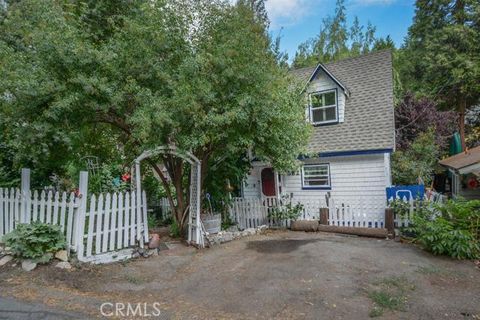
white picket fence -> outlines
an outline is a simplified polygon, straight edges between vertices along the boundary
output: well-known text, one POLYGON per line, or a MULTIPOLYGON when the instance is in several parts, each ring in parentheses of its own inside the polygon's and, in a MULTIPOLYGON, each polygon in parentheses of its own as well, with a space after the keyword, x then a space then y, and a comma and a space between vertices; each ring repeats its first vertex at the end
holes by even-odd
POLYGON ((85 229, 83 236, 84 260, 91 261, 97 260, 96 256, 100 255, 107 260, 108 256, 104 254, 111 252, 114 254, 119 250, 136 246, 143 246, 143 242, 148 241, 148 227, 146 221, 147 211, 145 190, 143 190, 140 205, 136 204, 138 200, 135 191, 132 192, 94 195, 90 196, 89 206, 87 210, 85 222, 85 229))
POLYGON ((256 198, 234 198, 230 210, 231 219, 242 229, 258 226, 264 224, 272 226, 283 226, 288 227, 291 221, 275 221, 268 216, 274 210, 281 208, 288 202, 295 206, 298 202, 304 206, 301 214, 298 220, 318 220, 320 217, 320 210, 323 208, 329 208, 328 224, 336 226, 379 228, 384 228, 384 221, 385 203, 377 201, 368 201, 368 199, 359 199, 356 203, 338 200, 331 198, 327 200, 322 198, 296 198, 283 200, 276 197, 266 197, 262 199, 256 198))
POLYGON ((73 232, 75 221, 75 212, 78 206, 75 195, 71 193, 67 195, 66 191, 62 193, 49 191, 28 191, 24 193, 19 189, 4 189, 0 188, 0 237, 14 230, 18 223, 28 223, 39 222, 59 225, 66 238, 68 248, 72 248, 75 244, 75 238, 73 232))
POLYGON ((385 214, 384 216, 385 206, 381 207, 378 203, 370 203, 362 199, 355 203, 347 203, 330 198, 328 208, 329 208, 328 223, 330 225, 336 226, 351 227, 376 228, 384 228, 385 214))
MULTIPOLYGON (((419 205, 419 200, 417 199, 414 200, 412 196, 408 198, 405 196, 397 199, 401 200, 404 203, 407 210, 406 213, 401 215, 395 212, 395 217, 394 219, 395 227, 399 228, 404 227, 410 227, 413 216, 417 210, 419 205)), ((434 192, 430 192, 425 195, 421 201, 425 201, 431 204, 442 203, 446 201, 446 197, 444 195, 434 192)), ((391 203, 396 199, 392 197, 387 200, 387 202, 390 207, 391 203)))
POLYGON ((77 253, 79 261, 97 263, 114 261, 131 256, 132 247, 144 245, 148 240, 147 206, 145 191, 140 195, 134 192, 92 195, 88 201, 88 175, 85 171, 80 174, 80 186, 78 195, 48 191, 30 191, 30 172, 27 168, 22 173, 22 189, 0 189, 0 237, 12 231, 21 223, 28 223, 39 222, 59 225, 66 238, 68 249, 77 253))

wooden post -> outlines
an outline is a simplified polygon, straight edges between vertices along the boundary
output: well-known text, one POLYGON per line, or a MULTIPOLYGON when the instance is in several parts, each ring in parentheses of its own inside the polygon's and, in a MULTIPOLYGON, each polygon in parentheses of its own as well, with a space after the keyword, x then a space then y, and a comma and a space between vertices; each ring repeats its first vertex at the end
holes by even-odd
POLYGON ((394 214, 394 210, 391 208, 386 208, 385 211, 385 227, 388 231, 389 236, 390 238, 394 238, 395 237, 394 214))
POLYGON ((21 208, 20 223, 30 223, 30 212, 27 199, 29 197, 30 185, 30 178, 31 174, 30 169, 26 168, 22 168, 21 173, 21 200, 20 198, 21 208))
POLYGON ((74 226, 74 234, 73 245, 76 250, 78 260, 82 262, 84 255, 84 245, 83 241, 85 221, 86 217, 87 198, 88 192, 88 172, 84 171, 80 171, 79 188, 79 193, 77 201, 77 213, 75 217, 74 226))
POLYGON ((328 225, 328 219, 329 209, 327 208, 320 208, 320 224, 324 225, 328 225))

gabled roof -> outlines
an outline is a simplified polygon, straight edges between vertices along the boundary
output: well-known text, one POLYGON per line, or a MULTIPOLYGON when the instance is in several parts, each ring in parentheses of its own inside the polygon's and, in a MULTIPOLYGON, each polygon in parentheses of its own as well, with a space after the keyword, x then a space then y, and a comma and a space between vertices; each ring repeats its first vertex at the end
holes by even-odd
POLYGON ((439 163, 444 166, 459 171, 464 168, 472 166, 476 164, 480 164, 480 146, 473 148, 466 151, 450 157, 442 160, 439 163))
POLYGON ((346 89, 346 97, 344 122, 336 124, 315 126, 308 148, 311 153, 326 153, 377 150, 393 150, 395 143, 393 93, 392 58, 390 50, 383 50, 356 57, 310 67, 293 70, 292 74, 300 80, 306 82, 308 91, 308 84, 315 81, 315 77, 319 70, 325 71, 339 87, 346 89))

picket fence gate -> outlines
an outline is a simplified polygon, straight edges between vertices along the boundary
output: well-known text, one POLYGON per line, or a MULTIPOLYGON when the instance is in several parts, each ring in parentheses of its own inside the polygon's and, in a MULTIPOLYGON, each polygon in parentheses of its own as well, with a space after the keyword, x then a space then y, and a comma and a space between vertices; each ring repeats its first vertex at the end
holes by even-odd
POLYGON ((143 246, 148 240, 147 205, 145 190, 139 194, 134 191, 122 193, 92 195, 88 202, 88 172, 80 172, 80 185, 78 194, 73 193, 46 191, 30 191, 30 170, 22 169, 22 189, 6 189, 0 188, 0 237, 14 230, 18 224, 40 222, 58 225, 64 233, 69 250, 77 253, 78 259, 83 262, 91 262, 98 263, 109 262, 130 257, 134 246, 143 246))
POLYGON ((334 226, 351 227, 374 228, 384 228, 384 214, 385 206, 379 207, 378 203, 374 204, 369 204, 368 202, 361 199, 355 203, 347 203, 330 198, 328 206, 328 224, 334 226))

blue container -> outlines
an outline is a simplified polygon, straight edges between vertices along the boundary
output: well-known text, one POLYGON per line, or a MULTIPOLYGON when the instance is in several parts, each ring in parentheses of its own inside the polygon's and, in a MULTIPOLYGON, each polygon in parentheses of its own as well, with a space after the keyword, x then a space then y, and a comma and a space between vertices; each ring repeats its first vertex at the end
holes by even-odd
POLYGON ((387 200, 394 198, 394 199, 398 198, 402 199, 406 198, 408 200, 413 197, 415 199, 421 199, 424 197, 425 191, 425 186, 423 185, 410 185, 406 186, 396 186, 388 187, 386 188, 387 200))

